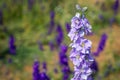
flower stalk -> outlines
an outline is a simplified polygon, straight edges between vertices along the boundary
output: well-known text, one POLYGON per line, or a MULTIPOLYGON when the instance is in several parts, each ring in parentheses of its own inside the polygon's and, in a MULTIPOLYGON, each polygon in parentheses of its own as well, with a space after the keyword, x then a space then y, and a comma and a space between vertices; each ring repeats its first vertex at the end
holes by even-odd
POLYGON ((81 14, 77 12, 75 16, 71 19, 71 29, 69 33, 68 34, 68 35, 70 38, 72 42, 70 45, 71 48, 72 46, 72 49, 70 53, 70 58, 74 65, 74 77, 70 80, 93 80, 92 76, 91 76, 93 72, 91 68, 90 67, 92 64, 94 60, 94 58, 92 56, 91 52, 91 48, 92 42, 89 40, 84 38, 85 33, 87 36, 90 32, 91 34, 91 28, 92 28, 84 14, 87 9, 87 7, 85 7, 81 8, 81 7, 77 5, 76 8, 81 11, 81 14))

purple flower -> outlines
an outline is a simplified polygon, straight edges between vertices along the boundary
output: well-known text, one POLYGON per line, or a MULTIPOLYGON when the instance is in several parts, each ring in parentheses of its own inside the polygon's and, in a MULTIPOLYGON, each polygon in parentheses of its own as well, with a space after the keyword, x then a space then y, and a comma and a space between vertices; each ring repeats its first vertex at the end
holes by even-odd
POLYGON ((46 73, 45 72, 41 72, 40 75, 41 78, 37 80, 50 80, 50 79, 46 73))
MULTIPOLYGON (((46 74, 46 71, 40 72, 39 68, 40 66, 39 65, 39 61, 36 60, 33 65, 33 80, 50 80, 49 76, 46 74)), ((48 69, 46 67, 46 63, 43 63, 43 69, 48 69)))
POLYGON ((59 47, 62 42, 64 38, 64 36, 62 28, 60 25, 58 25, 56 30, 58 34, 56 36, 56 42, 59 47))
POLYGON ((77 51, 81 51, 83 53, 89 53, 89 51, 88 51, 91 47, 91 43, 92 45, 91 41, 83 38, 81 38, 77 40, 76 43, 71 43, 70 45, 71 47, 76 49, 77 51))
POLYGON ((48 32, 48 36, 49 35, 51 34, 53 30, 55 25, 54 18, 55 14, 54 11, 51 11, 50 14, 50 24, 48 32))
POLYGON ((68 60, 66 53, 68 48, 66 45, 61 45, 60 48, 59 57, 60 61, 59 59, 60 62, 61 70, 63 74, 62 80, 68 80, 69 78, 69 74, 70 76, 71 71, 69 67, 68 60))
POLYGON ((41 80, 40 77, 39 65, 39 61, 35 61, 33 65, 33 80, 41 80))
POLYGON ((90 51, 92 43, 90 40, 84 38, 84 34, 89 35, 87 34, 91 33, 91 26, 88 21, 85 17, 83 13, 80 17, 80 14, 78 13, 76 13, 76 16, 72 18, 71 23, 71 29, 69 33, 68 34, 68 35, 70 38, 72 42, 70 45, 72 48, 70 55, 70 58, 74 65, 74 75, 72 79, 70 80, 93 80, 92 76, 91 75, 93 71, 92 70, 90 66, 91 66, 94 60, 94 59, 91 54, 91 49, 90 51))
POLYGON ((68 49, 69 48, 65 45, 61 45, 60 48, 59 57, 61 66, 62 65, 68 65, 68 59, 66 55, 66 53, 68 49))
POLYGON ((71 28, 69 24, 70 23, 66 23, 65 27, 66 25, 66 31, 69 32, 71 28))
POLYGON ((116 0, 113 6, 114 13, 117 14, 119 7, 119 0, 116 0))
POLYGON ((107 39, 107 35, 104 33, 103 35, 102 33, 101 39, 98 45, 97 51, 93 54, 96 56, 99 56, 100 52, 102 52, 104 49, 107 39))
POLYGON ((104 20, 104 16, 102 14, 98 14, 100 15, 98 16, 100 20, 104 20))
POLYGON ((43 62, 42 65, 44 71, 46 72, 47 70, 47 66, 46 62, 43 62))
POLYGON ((9 39, 9 49, 10 53, 15 55, 16 53, 16 48, 15 43, 15 39, 13 35, 11 35, 9 39))
POLYGON ((51 10, 50 15, 51 20, 53 20, 55 16, 55 12, 53 10, 52 12, 51 10))

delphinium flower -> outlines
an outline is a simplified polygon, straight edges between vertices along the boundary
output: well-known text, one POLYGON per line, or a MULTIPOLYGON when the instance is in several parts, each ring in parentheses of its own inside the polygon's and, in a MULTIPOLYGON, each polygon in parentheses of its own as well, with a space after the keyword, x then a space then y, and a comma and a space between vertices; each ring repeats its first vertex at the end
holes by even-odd
POLYGON ((81 11, 81 16, 80 13, 77 12, 75 16, 71 19, 71 29, 69 33, 68 34, 68 35, 70 38, 72 42, 70 45, 72 48, 70 55, 70 59, 71 59, 74 65, 74 77, 70 80, 93 80, 92 76, 91 76, 93 72, 91 68, 90 67, 94 60, 94 58, 92 56, 91 52, 91 48, 92 42, 89 40, 84 38, 85 33, 86 35, 90 33, 91 33, 91 26, 88 21, 87 18, 85 18, 84 12, 86 11, 87 7, 82 8, 77 5, 77 7, 76 5, 77 9, 81 11))
POLYGON ((115 2, 113 6, 114 14, 117 14, 119 7, 119 0, 115 0, 115 2))
POLYGON ((36 60, 33 65, 33 80, 41 80, 39 68, 39 61, 36 60))
POLYGON ((107 39, 107 34, 103 33, 105 34, 102 34, 100 41, 98 45, 97 51, 93 53, 95 57, 96 56, 100 56, 99 55, 104 49, 107 39))
POLYGON ((66 23, 65 27, 66 25, 66 31, 69 32, 71 28, 69 23, 66 23))
POLYGON ((43 62, 42 65, 44 71, 46 72, 47 70, 47 66, 46 62, 43 62))
POLYGON ((60 48, 59 56, 59 60, 61 68, 62 74, 63 74, 62 79, 63 80, 69 80, 69 78, 71 71, 69 67, 68 60, 66 53, 68 48, 66 45, 61 45, 60 48))
POLYGON ((64 36, 62 28, 60 24, 59 23, 56 29, 57 35, 56 36, 56 40, 55 38, 57 46, 60 46, 64 38, 64 36))
POLYGON ((48 63, 44 62, 42 64, 42 70, 40 74, 40 80, 50 80, 50 78, 47 74, 47 64, 48 63))
POLYGON ((45 73, 47 72, 41 72, 40 75, 41 79, 40 77, 40 80, 50 80, 50 77, 45 73))
POLYGON ((13 55, 17 54, 16 53, 16 48, 15 43, 15 39, 13 35, 12 34, 9 38, 9 52, 13 55))
MULTIPOLYGON (((34 64, 33 65, 33 80, 50 80, 49 76, 47 75, 45 70, 44 70, 40 72, 39 66, 40 68, 40 64, 38 60, 35 60, 34 64)), ((46 69, 46 63, 44 64, 43 62, 43 69, 46 69)))
POLYGON ((54 29, 55 23, 54 21, 55 13, 56 12, 52 11, 50 13, 50 25, 48 31, 48 35, 50 35, 54 29))

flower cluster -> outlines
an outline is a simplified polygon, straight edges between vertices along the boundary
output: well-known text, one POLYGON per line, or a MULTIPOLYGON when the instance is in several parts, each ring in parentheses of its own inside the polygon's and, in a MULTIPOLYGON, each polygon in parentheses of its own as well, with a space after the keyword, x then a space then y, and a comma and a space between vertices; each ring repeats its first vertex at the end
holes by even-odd
POLYGON ((44 71, 40 72, 39 68, 40 66, 38 65, 40 65, 39 61, 36 60, 33 65, 33 80, 50 80, 50 78, 47 74, 46 71, 47 69, 46 64, 47 63, 43 62, 43 67, 44 71))
POLYGON ((62 80, 69 80, 69 78, 71 71, 68 63, 68 59, 66 53, 68 49, 68 47, 67 46, 62 44, 60 47, 59 58, 60 65, 63 76, 62 75, 62 80))
POLYGON ((83 13, 82 14, 81 16, 80 13, 76 13, 76 15, 72 18, 71 23, 71 29, 69 33, 68 34, 68 35, 70 38, 72 42, 70 45, 70 47, 72 47, 71 53, 70 54, 70 58, 72 61, 74 65, 74 77, 70 80, 93 80, 91 76, 92 72, 92 69, 90 67, 94 60, 94 59, 91 54, 91 50, 90 52, 92 43, 90 40, 84 38, 85 33, 86 35, 90 33, 91 33, 91 26, 88 21, 85 17, 83 13))
POLYGON ((15 38, 12 34, 9 39, 9 52, 13 55, 17 54, 16 53, 16 47, 15 42, 15 38))

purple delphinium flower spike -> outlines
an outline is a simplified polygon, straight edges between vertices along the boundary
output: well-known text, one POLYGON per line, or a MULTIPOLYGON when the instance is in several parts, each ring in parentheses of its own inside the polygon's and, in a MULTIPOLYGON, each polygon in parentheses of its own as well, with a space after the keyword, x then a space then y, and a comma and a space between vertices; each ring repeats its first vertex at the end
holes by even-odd
POLYGON ((69 78, 71 71, 68 63, 68 59, 66 54, 68 47, 65 45, 61 45, 60 47, 59 58, 61 69, 63 75, 62 80, 69 80, 69 78))
POLYGON ((66 23, 65 27, 66 25, 66 31, 69 32, 71 28, 69 23, 66 23))
POLYGON ((107 35, 104 33, 103 35, 102 33, 101 39, 98 45, 97 51, 93 53, 94 55, 95 56, 99 56, 100 52, 102 52, 104 49, 107 39, 107 35))
POLYGON ((43 62, 42 65, 44 72, 48 71, 47 70, 47 66, 46 62, 43 62))
POLYGON ((56 31, 57 31, 56 40, 57 47, 58 46, 60 46, 64 38, 63 30, 62 29, 61 25, 58 24, 56 31))
POLYGON ((51 20, 53 20, 55 16, 55 14, 53 10, 52 12, 51 10, 50 15, 51 20))
POLYGON ((54 21, 55 13, 56 12, 52 11, 50 13, 50 25, 48 31, 48 35, 50 35, 54 29, 55 23, 54 21))
POLYGON ((119 0, 116 0, 113 6, 114 14, 117 14, 119 7, 119 0))
POLYGON ((88 7, 86 7, 78 9, 82 11, 82 12, 81 16, 80 13, 76 13, 76 15, 72 18, 71 23, 71 29, 69 33, 68 34, 68 35, 70 38, 72 42, 70 45, 72 48, 70 55, 70 58, 74 65, 74 75, 72 79, 70 80, 93 80, 92 76, 91 76, 93 72, 91 68, 92 62, 93 64, 94 58, 92 56, 91 52, 91 48, 92 42, 89 40, 84 38, 85 33, 87 36, 90 32, 91 34, 91 28, 92 28, 84 14, 84 13, 87 8, 88 7))
POLYGON ((40 80, 50 80, 49 76, 44 72, 41 72, 40 75, 41 79, 40 77, 40 80))
POLYGON ((15 39, 13 35, 11 35, 9 39, 9 50, 12 55, 15 55, 16 53, 16 48, 15 43, 15 39))
POLYGON ((33 65, 33 80, 41 80, 40 77, 39 65, 39 61, 36 60, 33 65))

